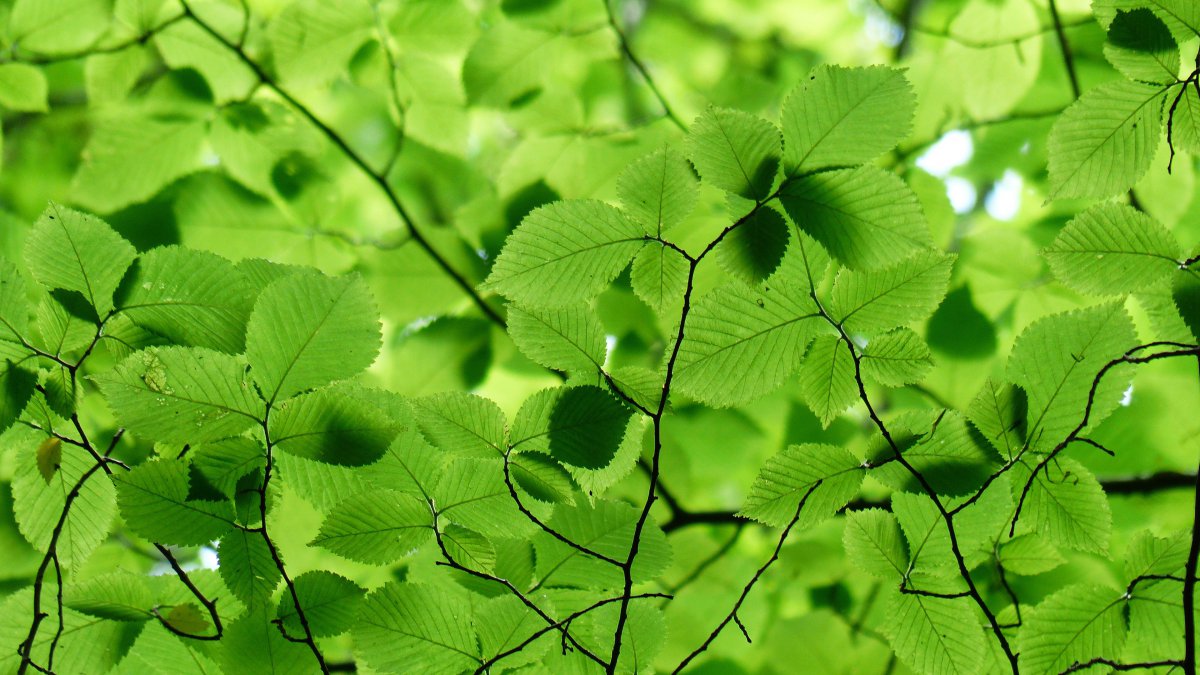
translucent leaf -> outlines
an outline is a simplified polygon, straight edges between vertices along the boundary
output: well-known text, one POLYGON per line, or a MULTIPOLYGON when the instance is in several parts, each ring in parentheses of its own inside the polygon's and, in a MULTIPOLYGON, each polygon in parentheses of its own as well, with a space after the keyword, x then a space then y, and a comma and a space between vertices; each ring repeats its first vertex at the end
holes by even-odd
MULTIPOLYGON (((514 596, 507 595, 489 600, 478 611, 476 624, 478 629, 482 655, 489 658, 517 647, 546 626, 544 620, 514 596)), ((538 662, 554 644, 553 631, 534 641, 502 662, 505 668, 514 668, 538 662)))
POLYGON ((855 369, 853 358, 845 342, 836 336, 822 335, 814 341, 799 372, 799 390, 805 402, 825 427, 857 400, 859 392, 855 378, 855 369))
POLYGON ((1066 560, 1060 552, 1039 535, 1031 533, 1018 536, 1003 544, 999 550, 999 561, 1006 572, 1019 575, 1036 575, 1050 571, 1064 564, 1066 560))
POLYGON ((1082 198, 1086 197, 1103 198, 1112 196, 1132 186, 1148 169, 1158 144, 1163 91, 1161 87, 1121 80, 1100 85, 1087 91, 1056 120, 1050 132, 1048 147, 1050 199, 1082 198))
MULTIPOLYGON (((1015 343, 1008 364, 1008 378, 1028 394, 1028 434, 1041 446, 1055 444, 1080 423, 1094 379, 1107 362, 1122 355, 1135 341, 1132 322, 1120 303, 1110 303, 1067 313, 1048 316, 1038 320, 1025 329, 1015 343)), ((1126 384, 1119 372, 1108 374, 1099 387, 1092 410, 1091 423, 1095 424, 1109 414, 1116 404, 1126 384)))
MULTIPOLYGON (((941 495, 966 495, 980 487, 993 471, 999 468, 998 458, 990 445, 967 422, 960 412, 950 411, 934 415, 932 410, 903 416, 889 425, 892 437, 907 462, 921 473, 929 484, 941 495)), ((879 465, 872 473, 873 477, 899 490, 921 492, 925 489, 900 462, 890 462, 895 456, 895 450, 881 437, 876 437, 867 454, 873 464, 879 465)))
POLYGON ((215 651, 225 673, 235 672, 250 675, 279 675, 317 670, 316 662, 312 653, 304 644, 287 640, 280 632, 277 625, 272 623, 269 609, 258 609, 244 614, 226 626, 223 638, 218 643, 219 649, 215 651))
POLYGON ((907 573, 908 556, 899 525, 893 515, 881 509, 868 509, 849 513, 843 535, 844 546, 849 559, 860 569, 873 576, 887 580, 893 580, 903 577, 907 573))
POLYGON ((141 256, 125 278, 118 303, 119 310, 143 328, 178 344, 210 348, 231 353, 240 353, 244 348, 246 324, 253 302, 254 292, 249 280, 230 262, 216 255, 172 246, 154 249, 141 256))
POLYGON ((1124 603, 1118 591, 1098 586, 1075 585, 1055 593, 1028 612, 1021 627, 1018 640, 1021 671, 1033 674, 1059 673, 1076 663, 1086 662, 1094 658, 1119 659, 1125 639, 1124 603))
POLYGON ((535 499, 549 503, 572 502, 573 485, 570 474, 557 462, 550 458, 535 453, 512 455, 510 462, 510 472, 517 485, 535 499))
POLYGON ((835 258, 850 268, 859 269, 886 266, 907 253, 929 247, 931 239, 923 211, 916 196, 904 181, 895 175, 872 166, 866 166, 855 169, 824 172, 789 181, 780 189, 780 200, 788 214, 801 229, 815 239, 835 258))
MULTIPOLYGON (((1112 516, 1105 493, 1093 474, 1078 462, 1070 459, 1058 458, 1039 472, 1026 497, 1021 519, 1054 544, 1074 550, 1104 554, 1108 552, 1112 526, 1112 516)), ((1014 468, 1014 498, 1018 498, 1029 476, 1029 469, 1019 465, 1014 468)))
POLYGON ((1021 0, 974 0, 966 3, 949 24, 948 33, 953 36, 937 56, 939 65, 944 64, 950 72, 948 82, 962 82, 956 97, 972 119, 1003 119, 1026 97, 1038 78, 1043 61, 1043 36, 1040 32, 1040 18, 1034 7, 1021 0))
POLYGON ((85 89, 89 103, 94 104, 111 103, 124 100, 150 63, 150 49, 139 45, 130 47, 113 53, 95 53, 85 59, 84 64, 85 89))
POLYGON ((489 573, 493 573, 496 562, 496 552, 490 541, 482 535, 466 528, 453 524, 449 524, 441 535, 444 544, 452 560, 464 566, 474 570, 489 573))
POLYGON ((15 423, 34 393, 37 379, 31 372, 10 362, 2 362, 0 366, 0 433, 15 423))
MULTIPOLYGON (((599 500, 593 505, 579 503, 572 507, 558 507, 548 525, 570 540, 616 560, 625 560, 628 555, 640 510, 627 503, 604 500, 599 500)), ((539 531, 535 538, 537 571, 543 585, 592 588, 620 588, 624 582, 620 568, 586 554, 539 531)), ((639 554, 634 563, 632 573, 635 584, 656 578, 665 571, 671 560, 671 548, 664 533, 650 520, 643 529, 639 546, 639 554)))
POLYGON ((0 257, 0 359, 11 359, 15 360, 29 352, 23 345, 28 328, 29 305, 27 285, 25 279, 13 264, 5 258, 0 257))
POLYGON ((848 68, 823 64, 814 69, 806 80, 791 93, 785 102, 782 116, 785 167, 789 176, 830 167, 843 167, 866 163, 891 149, 909 133, 916 106, 916 95, 900 70, 886 67, 848 68))
POLYGON ((0 105, 13 111, 44 112, 48 110, 47 99, 47 85, 45 77, 40 69, 31 65, 19 63, 0 64, 0 105))
MULTIPOLYGON (((128 624, 100 619, 67 608, 61 614, 63 625, 63 637, 58 642, 53 661, 54 672, 69 673, 108 672, 122 653, 129 638, 128 624)), ((32 589, 24 588, 6 596, 0 606, 0 641, 13 648, 0 650, 0 673, 18 673, 21 660, 15 647, 27 638, 33 612, 32 589)), ((48 663, 49 649, 57 634, 58 613, 55 608, 53 584, 48 584, 42 591, 40 609, 49 614, 44 620, 31 649, 33 661, 39 665, 48 663)))
POLYGON ((433 517, 428 504, 421 499, 409 494, 388 490, 377 490, 352 496, 337 505, 325 518, 318 534, 311 543, 326 549, 348 559, 371 564, 388 564, 400 559, 429 540, 432 534, 433 517))
POLYGON ((262 469, 265 464, 265 450, 259 442, 253 439, 242 437, 237 437, 211 443, 193 446, 188 454, 191 461, 193 483, 202 481, 219 493, 231 498, 234 496, 237 484, 243 477, 257 470, 262 469))
POLYGON ((1136 9, 1129 12, 1119 12, 1108 28, 1108 39, 1104 46, 1105 57, 1129 79, 1164 84, 1174 83, 1180 68, 1179 49, 1166 25, 1148 9, 1136 9))
MULTIPOLYGON (((210 90, 215 103, 222 104, 248 99, 258 81, 257 75, 230 49, 194 22, 184 21, 167 26, 155 34, 154 43, 164 62, 174 70, 192 69, 202 75, 210 90)), ((231 41, 236 41, 241 32, 242 12, 239 7, 219 2, 207 2, 193 6, 206 22, 231 41)))
POLYGON ((273 61, 283 79, 293 84, 320 85, 333 79, 347 69, 350 59, 370 35, 373 19, 370 7, 365 3, 337 7, 318 0, 304 0, 285 6, 271 22, 267 33, 273 52, 273 61))
POLYGON ((377 487, 409 492, 428 498, 439 474, 443 463, 444 454, 434 447, 415 429, 408 429, 401 432, 380 461, 357 470, 369 482, 377 487))
POLYGON ((675 380, 678 391, 711 405, 726 407, 750 401, 779 387, 799 366, 808 343, 824 324, 810 295, 804 289, 784 283, 770 283, 754 290, 739 283, 723 286, 701 297, 691 310, 676 365, 675 380))
POLYGON ((304 273, 281 278, 267 287, 259 296, 248 323, 246 356, 251 366, 251 374, 269 402, 285 399, 301 391, 357 375, 374 361, 380 347, 381 337, 377 310, 366 284, 357 276, 332 278, 313 273, 304 273))
POLYGON ((316 391, 287 400, 276 407, 269 420, 269 431, 275 447, 286 452, 325 463, 354 466, 372 463, 382 456, 399 431, 399 422, 390 418, 381 411, 347 392, 336 388, 316 391))
POLYGON ((46 0, 19 0, 12 5, 11 13, 8 17, 7 37, 10 42, 19 44, 22 52, 58 54, 83 50, 90 46, 106 31, 111 17, 109 3, 102 0, 65 0, 61 2, 46 0))
POLYGON ((1172 141, 1177 150, 1185 150, 1192 153, 1200 152, 1200 93, 1196 92, 1194 84, 1182 96, 1173 116, 1170 121, 1172 134, 1172 141))
POLYGON ((1130 206, 1107 202, 1091 208, 1075 217, 1060 232, 1044 253, 1056 277, 1072 288, 1084 293, 1107 295, 1123 294, 1144 290, 1179 269, 1180 246, 1172 233, 1148 215, 1130 206))
POLYGON ((782 261, 789 239, 789 227, 780 214, 771 208, 760 208, 737 228, 728 234, 715 249, 718 262, 728 273, 750 285, 755 285, 764 281, 777 269, 782 261))
POLYGON ((249 380, 244 363, 240 358, 202 348, 161 347, 135 353, 107 372, 91 377, 99 386, 121 426, 152 440, 180 444, 191 443, 198 444, 238 435, 262 418, 262 406, 249 380))
POLYGON ((462 79, 469 103, 489 107, 507 107, 519 98, 539 92, 546 77, 546 65, 558 57, 562 38, 554 32, 530 30, 512 22, 500 22, 485 31, 472 47, 463 64, 462 79))
POLYGON ((575 200, 552 203, 532 211, 508 238, 484 286, 499 292, 520 304, 528 306, 562 306, 586 301, 598 294, 617 276, 641 247, 645 236, 640 226, 613 207, 598 201, 575 200))
POLYGON ((513 448, 525 452, 543 452, 568 465, 591 469, 599 469, 611 463, 622 441, 632 411, 603 389, 590 385, 545 390, 534 395, 524 403, 514 422, 511 434, 513 448))
POLYGON ((887 386, 898 387, 920 381, 933 366, 933 360, 928 346, 922 338, 910 329, 902 328, 872 339, 863 350, 861 362, 862 375, 866 378, 887 386))
POLYGON ((1024 391, 1012 385, 997 382, 989 378, 971 403, 966 413, 969 420, 1006 459, 1011 459, 1023 445, 1026 437, 1027 399, 1024 391))
POLYGON ((112 296, 127 268, 136 256, 135 248, 98 218, 67 208, 52 204, 42 215, 29 233, 24 252, 25 260, 35 279, 48 288, 78 292, 103 317, 113 308, 112 296))
POLYGON ((454 454, 488 458, 502 456, 507 450, 505 415, 496 403, 478 396, 461 392, 451 392, 412 401, 415 417, 422 433, 438 448, 454 454))
MULTIPOLYGON (((434 503, 441 517, 445 520, 475 531, 489 537, 524 537, 536 528, 519 512, 504 482, 502 460, 464 459, 452 462, 445 466, 433 491, 434 503)), ((527 507, 534 507, 536 503, 525 502, 527 507)))
POLYGON ((260 533, 235 530, 225 535, 220 541, 218 548, 219 572, 229 590, 248 608, 254 609, 268 602, 282 578, 269 548, 260 533))
POLYGON ((95 128, 82 155, 83 159, 74 177, 72 194, 75 200, 88 209, 103 213, 111 213, 130 205, 146 201, 172 182, 201 168, 203 147, 208 125, 205 120, 179 116, 124 115, 103 118, 95 128))
POLYGON ((170 675, 209 675, 219 671, 219 667, 206 655, 190 649, 177 637, 171 634, 164 628, 156 624, 147 624, 112 673, 116 675, 140 675, 160 669, 166 664, 172 664, 173 669, 169 671, 170 675))
POLYGON ((202 545, 218 539, 234 527, 234 512, 230 502, 213 502, 188 499, 189 483, 186 464, 180 461, 156 460, 139 465, 126 474, 117 474, 118 501, 123 519, 130 530, 153 541, 179 545, 202 545))
POLYGON ((353 631, 356 656, 377 672, 419 672, 431 675, 456 675, 465 670, 472 670, 481 663, 476 634, 471 621, 471 606, 462 597, 431 586, 394 582, 370 594, 365 602, 353 631))
MULTIPOLYGON (((38 469, 32 447, 15 455, 20 458, 11 486, 13 516, 22 535, 39 551, 45 551, 64 508, 67 496, 83 476, 94 467, 94 462, 81 450, 73 447, 61 455, 59 468, 48 483, 38 469)), ((77 569, 107 537, 116 509, 116 496, 112 481, 101 471, 97 470, 83 483, 71 504, 71 508, 57 543, 58 558, 66 569, 77 569)))
MULTIPOLYGON (((352 581, 336 574, 322 570, 305 573, 295 578, 294 582, 300 605, 303 609, 310 629, 316 637, 336 636, 350 629, 364 600, 365 591, 352 581)), ((304 635, 291 595, 285 594, 280 600, 276 616, 283 621, 283 626, 290 635, 304 635)))
POLYGON ((977 620, 969 599, 961 598, 951 600, 911 594, 898 594, 893 597, 887 612, 888 619, 883 627, 899 659, 918 673, 968 675, 978 672, 983 664, 986 650, 982 629, 977 620))
POLYGON ((735 109, 710 107, 693 122, 689 131, 688 146, 690 158, 706 183, 749 199, 762 200, 770 195, 780 165, 781 137, 779 130, 770 122, 735 109))
POLYGON ((211 138, 214 151, 220 156, 222 167, 235 179, 251 190, 268 197, 277 194, 273 173, 278 164, 294 154, 315 155, 319 146, 315 136, 307 125, 281 104, 261 101, 225 105, 214 121, 211 138))
POLYGON ((388 361, 388 388, 404 394, 421 395, 444 391, 471 390, 479 386, 489 373, 493 365, 494 349, 493 335, 497 327, 485 318, 443 316, 412 332, 406 331, 389 345, 391 357, 388 361))
POLYGON ((955 256, 925 250, 884 268, 858 271, 844 269, 839 273, 832 292, 831 312, 848 331, 868 333, 885 331, 903 325, 928 318, 944 298, 955 256))
POLYGON ((863 478, 861 462, 844 448, 832 445, 808 443, 788 446, 766 462, 752 486, 740 514, 768 525, 777 527, 786 525, 795 514, 802 499, 808 494, 808 498, 797 522, 798 527, 807 528, 824 520, 846 505, 857 493, 863 478), (821 484, 807 494, 819 480, 821 484))
POLYGON ((655 242, 648 242, 636 255, 631 266, 630 280, 633 291, 640 298, 652 309, 661 314, 665 314, 682 302, 682 297, 685 290, 689 267, 688 261, 677 252, 655 242))
POLYGON ((579 304, 560 308, 524 309, 514 306, 509 306, 508 319, 508 333, 521 351, 535 362, 548 368, 571 372, 594 372, 604 365, 606 354, 606 346, 604 330, 594 310, 587 305, 579 304))
POLYGON ((698 189, 696 178, 686 159, 668 146, 631 164, 618 176, 617 187, 623 208, 629 217, 641 225, 647 234, 661 236, 663 232, 680 223, 690 214, 695 205, 698 189))

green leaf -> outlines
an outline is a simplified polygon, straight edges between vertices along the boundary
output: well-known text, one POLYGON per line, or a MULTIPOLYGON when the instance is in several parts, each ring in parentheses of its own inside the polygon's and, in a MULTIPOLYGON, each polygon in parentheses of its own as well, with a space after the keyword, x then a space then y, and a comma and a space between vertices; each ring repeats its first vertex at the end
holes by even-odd
POLYGON ((145 202, 173 182, 201 168, 204 144, 208 129, 207 121, 183 116, 130 115, 103 117, 92 133, 73 181, 72 197, 81 205, 96 212, 111 213, 133 204, 145 202))
POLYGON ((19 44, 22 52, 53 54, 68 53, 88 48, 107 30, 111 16, 109 3, 104 0, 64 0, 60 3, 46 0, 18 0, 11 5, 6 36, 11 43, 19 44))
POLYGON ((193 483, 202 481, 219 493, 230 498, 234 497, 237 484, 242 478, 257 470, 261 470, 265 465, 265 449, 257 440, 243 437, 237 437, 211 443, 193 446, 188 454, 191 460, 192 478, 193 483))
POLYGON ((1056 120, 1049 134, 1049 199, 1086 198, 1107 198, 1128 189, 1148 170, 1159 140, 1163 91, 1161 87, 1121 80, 1100 85, 1087 91, 1056 120))
POLYGON ((658 236, 684 220, 694 210, 698 189, 696 178, 686 159, 669 147, 665 147, 628 166, 618 178, 617 187, 623 208, 629 217, 640 225, 647 234, 658 236))
POLYGON ((0 366, 0 433, 14 424, 32 397, 37 383, 37 378, 33 373, 10 362, 2 362, 0 366))
POLYGON ((1148 215, 1130 206, 1107 202, 1081 213, 1069 222, 1044 253, 1056 277, 1079 292, 1103 295, 1125 294, 1147 289, 1179 269, 1180 246, 1172 233, 1148 215))
POLYGON ((904 576, 908 567, 908 556, 899 526, 894 515, 880 509, 868 509, 848 513, 843 539, 847 555, 858 568, 876 577, 893 581, 904 576))
POLYGON ((688 135, 688 153, 704 182, 746 198, 761 201, 770 195, 779 169, 781 150, 781 136, 779 130, 770 122, 739 110, 711 107, 693 121, 688 135))
MULTIPOLYGON (((326 637, 340 634, 350 629, 354 622, 365 597, 365 591, 352 581, 336 574, 321 570, 304 573, 295 579, 294 583, 299 602, 305 613, 309 629, 318 637, 326 637)), ((276 616, 283 621, 283 626, 290 635, 303 635, 304 631, 298 617, 292 597, 286 593, 280 600, 276 616)))
POLYGON ((510 462, 510 472, 517 485, 535 499, 548 503, 569 502, 573 501, 572 492, 574 487, 570 474, 557 462, 550 458, 534 453, 511 455, 510 462))
POLYGON ((560 306, 584 302, 595 296, 616 277, 640 248, 645 236, 641 227, 612 206, 594 200, 576 200, 551 203, 532 211, 508 238, 484 285, 488 289, 496 291, 524 306, 560 306))
POLYGON ((1021 671, 1033 674, 1059 673, 1076 663, 1086 662, 1094 658, 1119 659, 1126 635, 1125 622, 1123 616, 1124 603, 1118 591, 1098 586, 1074 585, 1055 593, 1028 612, 1021 627, 1018 640, 1021 671))
POLYGON ((799 390, 805 402, 825 427, 857 400, 859 393, 855 376, 854 360, 845 342, 837 336, 821 335, 814 341, 799 372, 799 390))
POLYGON ((365 3, 336 7, 317 0, 303 0, 285 6, 270 23, 267 34, 273 52, 274 62, 282 78, 291 84, 320 85, 332 80, 346 70, 350 59, 368 37, 373 23, 371 8, 365 3))
POLYGON ((165 664, 172 664, 172 670, 166 671, 172 675, 210 675, 221 670, 207 655, 188 648, 177 636, 173 635, 160 625, 148 624, 141 631, 116 668, 111 672, 115 675, 137 675, 162 669, 165 664))
MULTIPOLYGON (((993 471, 1000 468, 993 450, 957 410, 934 414, 932 410, 904 416, 890 425, 892 437, 906 461, 923 475, 928 483, 942 496, 968 494, 980 487, 993 471)), ((897 461, 876 467, 872 473, 873 477, 899 490, 921 492, 925 488, 897 461)), ((896 457, 891 444, 876 436, 868 454, 873 464, 881 464, 896 457)))
POLYGON ((890 604, 884 629, 897 656, 917 673, 968 675, 979 672, 984 662, 986 648, 982 631, 969 600, 965 598, 951 600, 911 594, 896 594, 890 604))
POLYGON ((331 464, 355 466, 369 464, 379 459, 399 432, 399 423, 351 393, 337 388, 320 390, 297 396, 277 405, 269 419, 269 434, 275 447, 291 454, 331 464))
POLYGON ((317 154, 318 141, 307 125, 281 104, 263 101, 242 102, 224 106, 214 121, 211 138, 214 151, 220 156, 222 167, 236 180, 251 190, 268 197, 278 194, 273 174, 280 162, 295 155, 308 156, 317 154))
POLYGON ((489 573, 494 572, 496 561, 496 552, 490 541, 481 534, 455 524, 449 524, 441 534, 442 539, 450 558, 459 564, 474 570, 489 573))
POLYGON ((764 207, 756 210, 740 225, 726 236, 715 249, 718 262, 729 274, 752 286, 765 281, 781 264, 789 239, 789 226, 777 211, 764 207))
POLYGON ((808 495, 796 526, 808 528, 828 518, 847 504, 857 493, 863 479, 863 469, 860 461, 844 448, 832 445, 808 443, 788 446, 765 463, 749 492, 740 514, 773 527, 785 526, 796 514, 800 501, 808 495))
POLYGON ((831 167, 843 167, 866 163, 891 149, 909 134, 916 106, 916 96, 901 70, 887 67, 846 68, 832 65, 822 65, 814 69, 803 84, 794 89, 785 102, 782 116, 785 170, 790 175, 831 167))
POLYGON ((911 188, 896 175, 871 166, 864 166, 856 169, 823 172, 788 181, 780 190, 780 200, 788 214, 801 229, 815 239, 838 260, 850 268, 859 269, 886 266, 905 254, 931 246, 931 238, 922 208, 911 188))
POLYGON ((25 279, 17 269, 8 259, 0 257, 0 359, 11 359, 16 360, 29 352, 23 345, 26 340, 25 336, 28 331, 29 306, 27 285, 25 279))
POLYGON ((258 400, 241 358, 201 348, 163 347, 149 349, 133 354, 110 371, 93 376, 121 425, 152 440, 180 444, 191 443, 198 444, 238 435, 259 420, 263 413, 263 403, 258 400))
POLYGON ((849 332, 876 333, 928 318, 945 297, 951 270, 957 257, 930 251, 923 251, 884 268, 858 271, 843 269, 838 275, 832 291, 831 312, 849 332))
POLYGON ((1024 390, 1009 384, 1001 383, 989 378, 985 383, 968 408, 966 414, 969 420, 1006 459, 1011 459, 1023 446, 1026 436, 1027 400, 1024 390))
POLYGON ((508 333, 521 351, 533 361, 548 368, 571 372, 595 372, 604 365, 606 354, 605 331, 592 307, 580 304, 557 308, 536 308, 527 310, 516 306, 510 306, 508 314, 508 333))
POLYGON ((367 285, 357 276, 330 278, 312 272, 284 277, 272 283, 259 295, 247 327, 246 356, 251 366, 251 374, 269 402, 285 399, 299 392, 357 375, 374 361, 382 341, 377 310, 367 285))
POLYGON ((460 596, 427 585, 393 582, 370 594, 365 602, 353 631, 356 656, 377 672, 418 672, 433 675, 453 675, 476 668, 481 662, 476 634, 471 621, 471 606, 460 596))
POLYGON ((221 538, 218 548, 219 572, 229 590, 247 607, 253 610, 269 602, 282 577, 269 548, 260 533, 235 530, 221 538))
POLYGON ((440 472, 445 455, 432 445, 415 429, 406 429, 399 434, 380 461, 357 470, 370 483, 378 487, 413 493, 427 499, 440 472))
POLYGON ((261 608, 243 614, 225 627, 223 638, 219 642, 218 659, 221 663, 223 672, 235 672, 250 675, 283 675, 289 673, 309 672, 317 667, 312 653, 304 644, 287 640, 280 632, 277 625, 271 623, 269 609, 261 608))
MULTIPOLYGON (((1015 343, 1008 364, 1008 377, 1028 394, 1028 433, 1038 446, 1053 446, 1080 423, 1092 384, 1100 370, 1111 360, 1119 357, 1135 343, 1134 327, 1121 304, 1111 303, 1042 318, 1025 329, 1015 343)), ((1126 384, 1120 373, 1110 373, 1100 383, 1091 412, 1091 424, 1095 424, 1108 415, 1116 405, 1126 384)))
MULTIPOLYGON (((518 647, 534 634, 545 627, 545 621, 515 596, 507 595, 488 600, 478 611, 476 621, 482 654, 489 658, 518 647)), ((504 658, 505 668, 514 668, 539 662, 554 643, 553 633, 547 633, 511 656, 504 658)))
MULTIPOLYGON (((627 503, 599 499, 594 505, 579 503, 573 506, 559 506, 547 524, 566 538, 612 559, 625 560, 628 556, 640 510, 627 503)), ((535 537, 537 572, 545 587, 621 588, 623 581, 621 569, 569 546, 543 532, 539 532, 535 537)), ((649 520, 641 533, 638 556, 634 561, 632 576, 635 584, 654 579, 667 569, 672 557, 671 548, 664 533, 649 520)))
POLYGON ((180 461, 157 460, 145 463, 115 477, 118 489, 117 499, 122 516, 130 530, 148 539, 168 544, 185 545, 197 545, 206 544, 222 537, 234 526, 234 513, 231 503, 189 500, 189 480, 186 464, 180 461))
POLYGON ((127 571, 117 571, 90 578, 76 583, 71 583, 64 588, 63 597, 64 604, 72 609, 94 616, 117 621, 145 621, 151 619, 152 615, 149 610, 154 604, 154 598, 144 577, 127 571))
MULTIPOLYGON (((165 63, 174 70, 192 69, 203 77, 215 103, 220 104, 243 101, 251 97, 253 89, 259 80, 256 74, 230 49, 194 22, 186 21, 168 25, 155 34, 154 45, 165 63)), ((236 41, 242 25, 243 15, 239 7, 222 3, 207 2, 196 8, 204 19, 229 40, 236 41)), ((216 135, 209 140, 216 142, 216 135)))
POLYGON ((398 560, 414 549, 428 541, 432 533, 433 517, 428 504, 413 495, 389 490, 378 490, 352 496, 338 504, 325 518, 318 534, 311 543, 351 560, 372 564, 389 564, 398 560))
MULTIPOLYGON (((1109 505, 1102 488, 1093 474, 1081 464, 1071 459, 1057 458, 1038 473, 1026 496, 1021 518, 1053 544, 1075 550, 1105 554, 1108 550, 1112 527, 1112 517, 1109 505)), ((1018 498, 1027 481, 1030 470, 1020 465, 1014 468, 1014 497, 1018 498)))
POLYGON ((510 106, 516 100, 539 92, 547 75, 545 66, 561 56, 563 38, 554 32, 530 30, 512 22, 504 21, 488 27, 472 47, 462 66, 462 81, 469 103, 481 106, 498 108, 510 106))
MULTIPOLYGON (((525 536, 536 528, 517 508, 504 481, 502 459, 462 459, 450 463, 445 466, 433 490, 434 504, 440 516, 447 520, 490 537, 518 537, 525 536)), ((536 504, 525 503, 528 508, 536 504)))
POLYGON ((52 204, 42 215, 29 233, 24 252, 26 262, 35 279, 48 288, 78 292, 103 317, 114 307, 112 297, 127 268, 136 256, 135 248, 98 218, 67 208, 52 204))
POLYGON ((611 463, 621 444, 632 410, 604 390, 592 385, 544 390, 531 397, 523 405, 514 422, 511 434, 511 444, 514 450, 547 453, 564 464, 589 469, 600 469, 611 463))
POLYGON ((36 112, 48 111, 46 78, 40 69, 30 65, 17 63, 0 64, 0 105, 13 111, 36 112))
POLYGON ((999 550, 999 561, 1006 572, 1021 575, 1033 575, 1042 574, 1057 568, 1067 562, 1063 555, 1043 537, 1031 533, 1018 536, 1003 544, 999 550))
MULTIPOLYGON (((48 482, 39 470, 32 446, 14 455, 20 459, 11 485, 13 514, 21 535, 39 551, 46 551, 66 503, 66 498, 81 479, 96 464, 81 450, 73 447, 61 455, 58 469, 48 482)), ((77 569, 107 537, 116 511, 116 496, 112 481, 102 471, 96 470, 83 482, 71 504, 71 508, 57 543, 58 559, 65 569, 77 569)))
POLYGON ((141 256, 122 282, 123 291, 117 301, 118 309, 144 329, 179 344, 210 348, 231 353, 239 353, 244 349, 246 325, 253 303, 254 291, 249 281, 233 263, 213 254, 173 246, 154 249, 141 256))
POLYGON ((750 401, 779 387, 799 366, 808 343, 824 324, 812 298, 803 288, 783 282, 766 284, 754 290, 741 284, 725 285, 701 297, 691 310, 676 365, 675 380, 677 391, 714 406, 726 407, 750 401))
POLYGON ((689 262, 676 251, 656 242, 649 242, 635 255, 630 272, 630 280, 633 292, 658 314, 667 314, 680 303, 685 290, 689 269, 689 262))
POLYGON ((933 366, 933 360, 928 346, 922 338, 910 329, 901 328, 872 339, 864 348, 861 360, 862 377, 888 386, 897 387, 920 381, 933 366))
POLYGON ((474 395, 461 392, 450 392, 412 401, 413 411, 421 431, 429 441, 442 450, 452 454, 489 458, 501 456, 507 451, 506 419, 503 411, 493 401, 474 395))
POLYGON ((1109 62, 1130 79, 1161 84, 1169 84, 1175 82, 1180 66, 1179 48, 1166 25, 1148 9, 1137 9, 1129 12, 1119 12, 1109 27, 1107 40, 1104 46, 1104 53, 1109 62))

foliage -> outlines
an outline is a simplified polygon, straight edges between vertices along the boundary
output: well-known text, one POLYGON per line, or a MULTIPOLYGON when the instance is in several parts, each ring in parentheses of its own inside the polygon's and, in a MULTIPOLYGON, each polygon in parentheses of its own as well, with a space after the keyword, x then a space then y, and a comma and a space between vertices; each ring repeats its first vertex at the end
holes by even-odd
POLYGON ((852 3, 553 0, 458 1, 15 0, 0 3, 0 118, 7 141, 0 192, 0 635, 0 673, 677 672, 982 673, 1063 673, 1098 669, 1196 673, 1197 477, 1200 288, 1194 156, 1200 149, 1200 7, 1183 0, 957 1, 852 3), (953 142, 970 150, 950 168, 936 166, 953 142))

